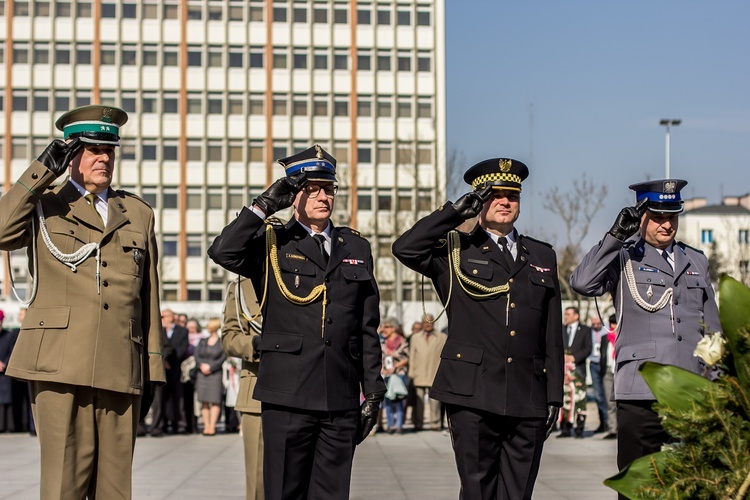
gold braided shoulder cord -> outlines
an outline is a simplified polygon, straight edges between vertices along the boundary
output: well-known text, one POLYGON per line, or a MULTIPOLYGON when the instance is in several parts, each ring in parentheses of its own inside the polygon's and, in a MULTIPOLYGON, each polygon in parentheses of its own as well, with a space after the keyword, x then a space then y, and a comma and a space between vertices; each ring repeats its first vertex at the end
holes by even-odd
POLYGON ((473 280, 464 274, 460 267, 460 236, 457 231, 453 230, 448 233, 449 288, 449 292, 444 307, 438 316, 432 321, 427 320, 424 302, 424 275, 422 275, 422 308, 425 321, 432 323, 436 322, 446 311, 451 298, 453 286, 453 276, 455 275, 458 279, 459 284, 466 294, 474 298, 481 299, 490 298, 507 292, 507 300, 509 305, 510 297, 510 285, 507 283, 493 287, 488 287, 473 280), (474 292, 468 289, 466 285, 478 290, 482 293, 474 292))
POLYGON ((327 303, 327 289, 325 284, 321 284, 314 287, 306 297, 301 297, 294 294, 288 289, 284 283, 282 278, 278 260, 278 252, 275 232, 272 225, 268 225, 266 231, 266 252, 267 256, 266 281, 263 301, 265 301, 268 283, 268 263, 272 269, 280 292, 288 301, 296 305, 306 305, 315 301, 322 295, 323 297, 322 306, 321 329, 321 336, 324 336, 326 307, 327 303))

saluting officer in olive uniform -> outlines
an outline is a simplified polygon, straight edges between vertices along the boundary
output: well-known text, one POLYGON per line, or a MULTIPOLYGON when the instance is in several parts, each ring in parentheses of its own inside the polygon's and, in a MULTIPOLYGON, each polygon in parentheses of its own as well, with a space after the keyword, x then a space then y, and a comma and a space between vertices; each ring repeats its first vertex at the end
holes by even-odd
POLYGON ((253 399, 252 395, 257 382, 257 376, 259 368, 259 353, 253 348, 252 341, 260 334, 262 322, 259 311, 260 307, 251 280, 241 277, 230 283, 224 306, 221 342, 224 350, 229 355, 242 359, 239 392, 234 410, 241 413, 241 427, 245 456, 246 482, 246 500, 263 500, 263 446, 260 401, 253 399))
POLYGON ((449 334, 430 396, 446 404, 456 460, 461 483, 461 499, 531 499, 544 442, 557 418, 563 399, 563 355, 561 302, 555 253, 550 245, 518 233, 514 226, 519 215, 521 183, 528 175, 528 168, 522 162, 505 158, 496 158, 479 162, 465 173, 464 179, 474 189, 454 203, 449 202, 418 222, 393 243, 393 253, 406 266, 430 278, 447 310, 449 334), (479 222, 470 234, 457 232, 454 228, 479 214, 479 222))
POLYGON ((31 300, 6 374, 31 381, 32 407, 41 449, 41 499, 99 498, 114 499, 131 497, 131 467, 142 396, 152 382, 164 383, 156 246, 153 209, 135 195, 110 188, 115 161, 115 147, 119 145, 119 128, 128 120, 125 112, 117 108, 94 105, 68 111, 55 122, 67 141, 53 140, 0 201, 0 248, 8 251, 27 247, 35 282, 31 300), (70 165, 70 180, 48 190, 55 179, 67 171, 70 165))
POLYGON ((618 467, 622 469, 636 458, 658 451, 669 438, 652 406, 655 399, 637 368, 647 361, 673 365, 698 373, 702 372, 700 361, 692 353, 705 332, 704 325, 711 331, 720 331, 718 311, 710 281, 707 258, 701 251, 675 240, 679 222, 678 215, 683 209, 680 191, 688 182, 677 179, 667 179, 634 184, 629 187, 636 192, 637 206, 622 208, 613 226, 600 242, 591 249, 571 276, 570 282, 575 291, 586 296, 600 296, 608 292, 612 294, 619 321, 616 342, 616 364, 614 398, 617 402, 618 467), (638 240, 627 239, 639 232, 638 240))
POLYGON ((288 174, 274 183, 221 232, 209 249, 209 257, 226 269, 251 279, 258 297, 262 298, 263 327, 261 336, 254 340, 254 348, 260 352, 260 367, 253 397, 261 401, 264 448, 264 486, 266 499, 348 499, 352 462, 355 446, 366 437, 374 425, 385 388, 381 375, 381 353, 377 329, 379 322, 379 293, 373 274, 373 261, 369 243, 352 229, 332 226, 330 217, 336 192, 335 159, 317 145, 296 155, 278 161, 288 174), (277 227, 264 223, 264 218, 293 204, 294 216, 285 226, 277 227), (365 401, 360 409, 360 390, 365 394, 365 401))

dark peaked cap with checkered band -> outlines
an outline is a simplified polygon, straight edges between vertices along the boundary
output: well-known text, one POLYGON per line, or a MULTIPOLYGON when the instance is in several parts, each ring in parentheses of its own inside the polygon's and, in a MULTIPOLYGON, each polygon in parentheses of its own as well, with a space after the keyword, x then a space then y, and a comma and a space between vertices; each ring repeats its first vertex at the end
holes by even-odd
POLYGON ((464 181, 472 186, 475 191, 486 183, 490 183, 494 189, 521 191, 521 182, 527 178, 529 174, 528 167, 520 161, 507 158, 491 158, 478 163, 471 167, 464 175, 464 181))

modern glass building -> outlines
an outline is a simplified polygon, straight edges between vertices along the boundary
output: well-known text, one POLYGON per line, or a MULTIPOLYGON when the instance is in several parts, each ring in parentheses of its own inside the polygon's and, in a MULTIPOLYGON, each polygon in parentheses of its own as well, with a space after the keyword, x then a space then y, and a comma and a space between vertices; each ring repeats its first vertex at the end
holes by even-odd
MULTIPOLYGON (((395 262, 389 250, 393 239, 444 200, 446 143, 445 98, 444 0, 387 2, 266 0, 150 1, 0 1, 0 111, 0 174, 5 192, 53 137, 60 136, 53 121, 69 108, 92 103, 110 104, 124 108, 131 118, 123 128, 113 186, 138 194, 155 208, 161 256, 162 298, 166 301, 221 301, 229 275, 206 259, 206 247, 235 214, 284 171, 273 161, 318 143, 337 158, 340 189, 335 202, 334 223, 354 227, 370 240, 378 259, 376 271, 384 302, 420 300, 418 277, 395 262)), ((25 251, 12 255, 12 267, 21 290, 26 269, 25 251)), ((1 294, 6 298, 10 288, 4 262, 1 294)))

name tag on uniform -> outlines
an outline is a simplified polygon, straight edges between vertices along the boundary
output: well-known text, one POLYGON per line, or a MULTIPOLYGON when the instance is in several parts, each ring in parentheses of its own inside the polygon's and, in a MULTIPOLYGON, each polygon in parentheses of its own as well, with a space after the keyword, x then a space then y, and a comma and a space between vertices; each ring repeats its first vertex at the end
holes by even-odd
POLYGON ((364 261, 363 260, 353 259, 343 259, 342 262, 345 263, 352 265, 364 265, 364 261))
POLYGON ((686 274, 692 276, 699 276, 700 274, 699 272, 695 271, 687 271, 686 274))
POLYGON ((307 258, 301 255, 296 254, 286 253, 286 255, 285 255, 287 259, 301 260, 304 261, 308 260, 307 258))
POLYGON ((659 270, 655 268, 645 267, 639 267, 639 271, 649 272, 653 272, 658 273, 659 271, 659 270))
POLYGON ((532 264, 528 264, 537 271, 540 272, 550 272, 551 270, 551 268, 546 268, 540 267, 532 264))

